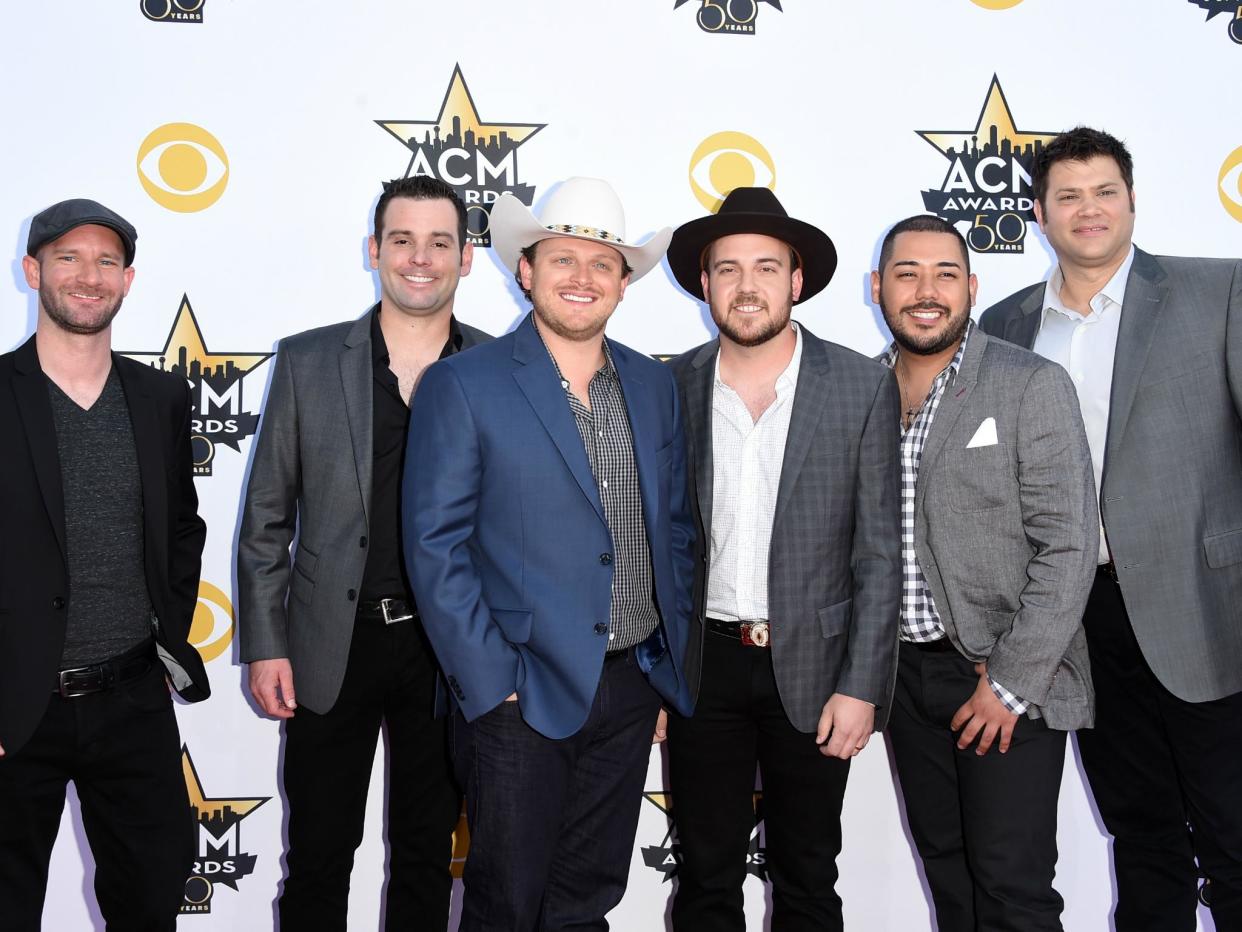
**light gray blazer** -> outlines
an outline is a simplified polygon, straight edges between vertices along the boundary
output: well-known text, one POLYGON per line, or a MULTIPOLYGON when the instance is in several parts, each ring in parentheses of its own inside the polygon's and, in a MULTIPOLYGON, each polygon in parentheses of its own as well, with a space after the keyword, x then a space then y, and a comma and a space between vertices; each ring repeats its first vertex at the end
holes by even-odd
MULTIPOLYGON (((1137 249, 1127 284, 1114 362, 1110 414, 1101 487, 1102 518, 1130 621, 1145 658, 1161 684, 1190 703, 1212 700, 1242 691, 1242 293, 1242 262, 1236 260, 1156 257, 1137 249)), ((1022 346, 1032 346, 1039 327, 1045 285, 1040 283, 1010 296, 984 313, 982 328, 1022 346)))
POLYGON ((916 488, 915 549, 949 639, 969 660, 987 660, 989 674, 999 683, 1036 707, 1050 727, 1070 731, 1093 724, 1094 699, 1081 616, 1094 581, 1098 544, 1098 527, 1090 452, 1072 381, 1061 366, 975 330, 969 339, 956 378, 943 394, 924 446, 916 488), (990 418, 997 442, 982 444, 975 436, 986 433, 990 418))
MULTIPOLYGON (((368 552, 362 540, 368 535, 372 482, 373 441, 371 312, 361 318, 300 333, 280 341, 244 503, 237 551, 238 625, 241 662, 289 657, 299 703, 322 715, 334 706, 343 680, 353 631, 354 616, 368 552), (291 562, 290 551, 296 529, 298 544, 291 562)), ((491 337, 459 322, 463 350, 491 337)))
MULTIPOLYGON (((882 365, 849 349, 818 339, 802 325, 803 352, 780 475, 767 572, 772 661, 779 695, 791 724, 802 732, 815 732, 823 706, 835 691, 876 705, 875 729, 882 729, 887 719, 895 676, 900 583, 900 472, 898 454, 898 393, 894 377, 882 365)), ((712 399, 718 340, 713 340, 672 360, 687 422, 690 498, 697 528, 694 620, 687 649, 686 674, 697 699, 701 675, 707 576, 709 572, 713 488, 712 399)))

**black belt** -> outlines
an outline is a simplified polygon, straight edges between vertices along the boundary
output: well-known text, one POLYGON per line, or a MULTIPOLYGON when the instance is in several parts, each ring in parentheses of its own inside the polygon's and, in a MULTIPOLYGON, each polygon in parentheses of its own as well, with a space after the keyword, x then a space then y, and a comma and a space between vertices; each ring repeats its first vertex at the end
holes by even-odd
POLYGON ((764 620, 752 621, 731 621, 707 616, 706 623, 708 630, 717 634, 741 641, 743 645, 764 648, 768 647, 770 642, 770 627, 768 622, 764 620))
POLYGON ((904 643, 922 652, 933 653, 938 653, 951 652, 955 651, 955 647, 947 636, 935 640, 918 642, 910 641, 905 641, 904 643))
POLYGON ((105 691, 118 685, 138 679, 149 671, 155 659, 154 641, 148 641, 113 659, 94 664, 59 670, 53 692, 64 698, 73 698, 105 691))
POLYGON ((387 624, 391 624, 414 619, 419 616, 414 605, 403 598, 385 598, 374 601, 359 601, 355 617, 362 620, 377 621, 382 621, 387 624))

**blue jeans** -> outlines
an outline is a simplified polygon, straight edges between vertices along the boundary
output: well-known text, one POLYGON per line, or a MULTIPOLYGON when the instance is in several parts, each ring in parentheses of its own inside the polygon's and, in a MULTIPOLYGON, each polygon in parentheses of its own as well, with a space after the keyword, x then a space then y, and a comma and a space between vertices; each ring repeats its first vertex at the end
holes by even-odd
POLYGON ((517 702, 506 702, 468 724, 458 711, 452 723, 454 762, 465 793, 471 843, 464 874, 465 892, 460 932, 532 932, 536 930, 608 930, 604 916, 621 900, 627 881, 659 699, 642 674, 631 651, 606 659, 590 714, 578 734, 559 740, 546 738, 523 722, 517 702))

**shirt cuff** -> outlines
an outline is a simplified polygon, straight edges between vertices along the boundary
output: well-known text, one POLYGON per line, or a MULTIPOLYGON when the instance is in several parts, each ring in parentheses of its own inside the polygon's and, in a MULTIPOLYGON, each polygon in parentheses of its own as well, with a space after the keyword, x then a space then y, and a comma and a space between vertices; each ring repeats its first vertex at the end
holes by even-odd
POLYGON ((1017 715, 1024 715, 1029 707, 1030 703, 1015 695, 1000 684, 989 674, 988 679, 989 685, 996 696, 1009 711, 1017 715))

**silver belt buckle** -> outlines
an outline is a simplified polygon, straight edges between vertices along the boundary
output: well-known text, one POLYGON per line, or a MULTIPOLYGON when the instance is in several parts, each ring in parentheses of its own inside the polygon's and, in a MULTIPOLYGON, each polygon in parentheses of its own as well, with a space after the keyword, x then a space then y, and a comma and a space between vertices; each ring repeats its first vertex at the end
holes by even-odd
POLYGON ((414 614, 407 614, 394 616, 390 614, 390 609, 391 603, 396 600, 385 598, 380 600, 381 612, 386 624, 391 624, 412 619, 414 614))
POLYGON ((765 621, 747 623, 743 622, 738 626, 743 645, 765 648, 769 646, 770 640, 770 632, 769 623, 765 621))

